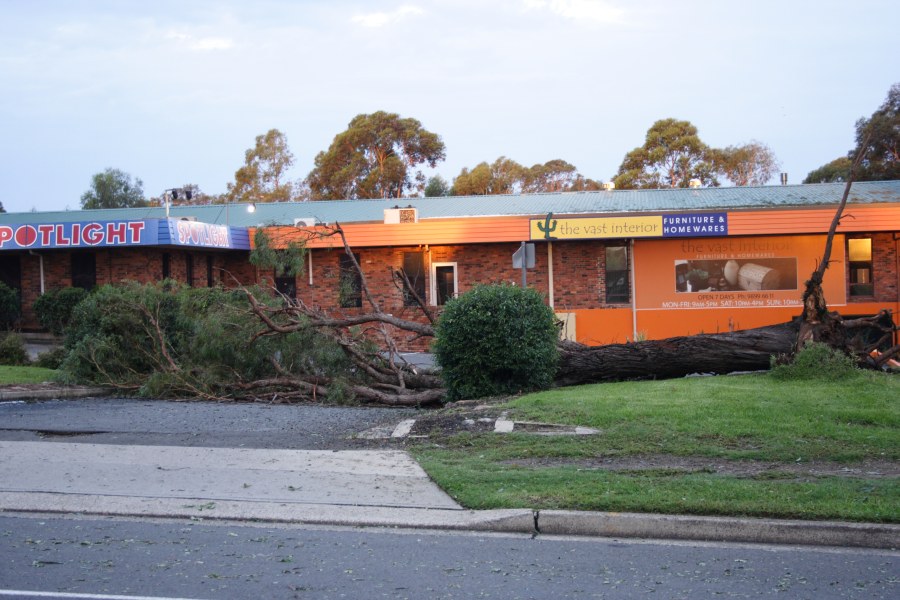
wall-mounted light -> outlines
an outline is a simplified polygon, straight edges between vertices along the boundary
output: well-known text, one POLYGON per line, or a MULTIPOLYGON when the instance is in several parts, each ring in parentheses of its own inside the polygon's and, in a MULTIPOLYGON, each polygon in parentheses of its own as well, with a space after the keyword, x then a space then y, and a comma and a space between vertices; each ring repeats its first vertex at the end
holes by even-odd
POLYGON ((250 213, 255 213, 256 209, 256 204, 252 202, 248 204, 247 208, 247 212, 250 213))

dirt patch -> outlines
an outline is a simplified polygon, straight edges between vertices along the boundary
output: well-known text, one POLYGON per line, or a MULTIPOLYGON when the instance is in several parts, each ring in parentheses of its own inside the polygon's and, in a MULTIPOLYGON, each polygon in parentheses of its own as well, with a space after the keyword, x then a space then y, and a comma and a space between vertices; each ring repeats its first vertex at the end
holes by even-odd
POLYGON ((900 465, 891 461, 870 460, 849 464, 826 461, 791 463, 760 461, 715 459, 700 457, 683 457, 668 455, 647 455, 623 457, 606 457, 591 459, 560 459, 552 458, 518 459, 506 462, 511 465, 531 468, 570 467, 586 470, 604 470, 618 472, 670 471, 674 474, 701 473, 712 473, 746 478, 769 479, 775 480, 808 477, 885 478, 900 476, 900 465))
POLYGON ((494 432, 497 415, 490 415, 474 413, 440 413, 425 415, 417 418, 410 432, 410 436, 417 437, 441 437, 453 435, 463 432, 478 433, 494 432))

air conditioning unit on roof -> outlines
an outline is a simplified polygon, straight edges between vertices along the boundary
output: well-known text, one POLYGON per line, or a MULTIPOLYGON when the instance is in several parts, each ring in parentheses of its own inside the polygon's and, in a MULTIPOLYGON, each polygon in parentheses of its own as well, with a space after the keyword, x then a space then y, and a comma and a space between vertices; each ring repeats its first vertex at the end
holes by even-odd
POLYGON ((403 208, 396 206, 394 208, 386 209, 384 211, 384 224, 418 223, 418 213, 416 208, 411 206, 403 208))
POLYGON ((314 217, 304 217, 300 218, 294 218, 293 221, 295 227, 314 227, 317 223, 317 219, 314 217))

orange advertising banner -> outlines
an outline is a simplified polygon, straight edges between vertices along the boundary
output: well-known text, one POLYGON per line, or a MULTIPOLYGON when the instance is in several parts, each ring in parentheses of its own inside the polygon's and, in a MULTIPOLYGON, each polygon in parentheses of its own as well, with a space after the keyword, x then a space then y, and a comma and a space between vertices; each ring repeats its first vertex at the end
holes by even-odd
MULTIPOLYGON (((794 236, 711 238, 692 238, 673 240, 644 241, 634 244, 635 301, 637 310, 682 309, 803 307, 801 296, 804 283, 815 270, 823 254, 826 236, 822 235, 794 236)), ((846 305, 844 237, 836 235, 832 249, 831 264, 824 277, 823 290, 830 305, 846 305)))

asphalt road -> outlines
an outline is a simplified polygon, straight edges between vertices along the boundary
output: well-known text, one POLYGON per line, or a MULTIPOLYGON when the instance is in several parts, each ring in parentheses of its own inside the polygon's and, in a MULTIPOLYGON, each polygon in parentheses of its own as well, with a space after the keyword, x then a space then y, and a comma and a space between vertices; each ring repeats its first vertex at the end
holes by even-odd
POLYGON ((898 554, 890 552, 721 544, 622 541, 483 534, 263 527, 195 522, 152 522, 0 517, 0 598, 19 590, 42 592, 41 598, 58 598, 57 591, 95 600, 103 595, 209 599, 286 598, 538 599, 549 598, 654 598, 667 599, 725 598, 860 599, 896 598, 900 589, 898 554))
POLYGON ((360 433, 377 426, 392 426, 416 414, 416 410, 370 407, 332 407, 309 405, 192 402, 100 398, 27 402, 0 402, 0 441, 57 441, 102 444, 128 444, 203 447, 266 448, 318 450, 354 449, 389 446, 389 441, 368 440, 355 437, 360 433))

